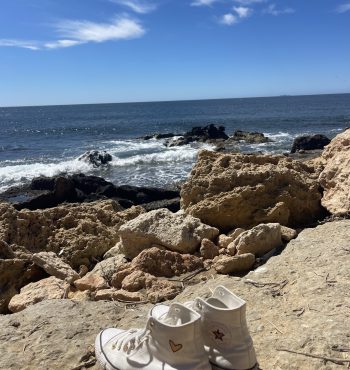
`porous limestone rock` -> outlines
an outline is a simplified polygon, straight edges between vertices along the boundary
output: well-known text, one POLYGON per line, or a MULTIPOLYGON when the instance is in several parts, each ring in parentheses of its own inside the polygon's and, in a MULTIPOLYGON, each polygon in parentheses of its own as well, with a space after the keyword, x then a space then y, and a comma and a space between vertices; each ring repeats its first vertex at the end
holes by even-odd
POLYGON ((121 247, 122 245, 120 241, 118 243, 104 254, 103 259, 107 259, 113 257, 115 257, 119 255, 123 255, 123 253, 121 251, 121 247))
POLYGON ((222 256, 218 258, 215 262, 213 266, 218 273, 222 274, 226 274, 243 272, 247 271, 251 269, 255 262, 255 258, 254 254, 250 253, 240 254, 242 255, 232 256, 222 256))
POLYGON ((69 284, 62 280, 52 276, 51 277, 44 279, 34 283, 30 283, 21 289, 20 294, 15 295, 11 300, 8 307, 11 312, 18 312, 23 310, 27 307, 31 305, 35 304, 44 300, 57 299, 62 299, 67 295, 68 297, 69 284))
POLYGON ((112 279, 113 274, 118 271, 119 268, 125 264, 124 256, 118 254, 117 256, 109 258, 98 263, 96 265, 93 270, 89 272, 84 276, 82 278, 75 281, 74 284, 79 290, 87 290, 92 291, 104 289, 108 288, 110 283, 112 279))
POLYGON ((233 240, 235 239, 246 230, 242 228, 237 228, 235 229, 234 229, 227 233, 227 236, 232 238, 233 240))
POLYGON ((219 255, 219 247, 214 244, 213 242, 208 239, 203 239, 201 243, 200 252, 201 256, 205 259, 212 259, 217 256, 219 255))
POLYGON ((324 190, 322 201, 322 205, 330 212, 335 215, 342 215, 350 212, 350 128, 336 136, 326 148, 322 154, 322 158, 325 160, 326 164, 319 178, 320 183, 324 190))
POLYGON ((81 265, 90 266, 95 258, 101 257, 111 248, 115 245, 119 238, 118 233, 119 227, 124 223, 134 218, 144 211, 141 207, 135 207, 122 211, 120 206, 115 201, 108 200, 96 202, 79 204, 67 204, 44 210, 33 211, 25 210, 17 211, 10 205, 6 203, 0 203, 0 239, 11 245, 16 245, 23 248, 32 253, 47 251, 53 251, 73 268, 77 268, 81 265))
POLYGON ((53 252, 40 252, 33 255, 33 261, 36 265, 40 267, 51 276, 54 276, 62 280, 66 280, 69 284, 80 278, 79 277, 78 273, 71 268, 68 264, 64 262, 53 252))
POLYGON ((2 240, 0 240, 0 259, 8 259, 15 258, 15 254, 11 248, 7 243, 2 240))
POLYGON ((282 245, 281 232, 281 228, 280 224, 276 223, 270 223, 268 224, 261 224, 241 234, 234 242, 229 245, 228 250, 231 255, 234 255, 237 250, 237 255, 243 255, 241 254, 251 253, 258 257, 263 255, 273 249, 282 245))
POLYGON ((105 289, 97 291, 95 295, 95 299, 96 301, 103 300, 121 300, 127 302, 139 302, 144 300, 144 296, 140 293, 136 292, 131 292, 123 290, 122 289, 118 290, 114 288, 109 288, 111 289, 105 289))
POLYGON ((218 236, 219 232, 216 228, 203 224, 200 220, 189 215, 183 214, 175 214, 167 209, 159 209, 141 215, 121 226, 119 232, 122 244, 122 251, 126 257, 131 259, 135 257, 143 250, 149 248, 155 244, 161 245, 172 251, 183 253, 193 253, 200 245, 202 239, 206 238, 212 240, 218 236))
POLYGON ((217 227, 221 230, 226 231, 239 227, 250 228, 260 223, 277 222, 286 226, 300 226, 309 224, 323 215, 323 209, 320 203, 321 195, 314 168, 298 161, 282 156, 247 154, 222 154, 209 151, 201 151, 188 181, 182 186, 181 195, 181 206, 187 213, 199 218, 204 223, 217 227))
POLYGON ((227 248, 229 244, 233 242, 235 238, 230 236, 228 236, 224 234, 220 234, 217 241, 217 246, 220 248, 227 248))
POLYGON ((291 228, 289 228, 285 226, 281 226, 281 237, 284 242, 288 242, 296 238, 298 234, 297 231, 291 228))

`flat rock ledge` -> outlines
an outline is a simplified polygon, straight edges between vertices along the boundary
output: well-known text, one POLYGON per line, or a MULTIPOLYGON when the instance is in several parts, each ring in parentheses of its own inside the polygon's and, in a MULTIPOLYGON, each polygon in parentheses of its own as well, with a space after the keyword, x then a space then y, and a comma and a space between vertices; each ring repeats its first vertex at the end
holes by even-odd
MULTIPOLYGON (((254 342, 261 369, 316 370, 329 370, 342 368, 338 364, 281 350, 288 350, 316 356, 344 359, 350 359, 349 352, 341 352, 342 348, 349 348, 350 326, 349 262, 350 258, 350 219, 323 224, 314 229, 304 229, 297 238, 289 243, 281 255, 272 258, 264 265, 242 278, 218 275, 214 273, 198 275, 197 284, 187 286, 175 301, 185 302, 197 296, 205 298, 215 286, 222 284, 247 301, 247 313, 248 323, 254 342)), ((149 310, 153 305, 137 305, 131 308, 116 302, 76 302, 66 299, 58 299, 49 301, 43 301, 18 313, 0 316, 1 331, 0 336, 0 369, 72 369, 86 363, 94 361, 93 346, 95 337, 101 329, 112 326, 129 328, 131 323, 136 327, 143 327, 149 310)), ((90 369, 99 369, 98 365, 91 365, 90 369)))

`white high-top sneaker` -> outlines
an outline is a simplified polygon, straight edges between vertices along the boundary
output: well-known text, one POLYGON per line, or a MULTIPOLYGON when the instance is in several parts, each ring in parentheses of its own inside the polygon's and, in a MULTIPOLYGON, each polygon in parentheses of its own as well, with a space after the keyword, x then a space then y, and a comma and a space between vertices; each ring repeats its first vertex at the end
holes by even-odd
POLYGON ((151 311, 145 329, 137 329, 125 330, 110 328, 100 332, 95 341, 95 349, 96 357, 105 370, 212 370, 205 351, 202 336, 200 314, 180 304, 174 303, 164 311, 156 306, 151 311))
POLYGON ((201 316, 203 338, 207 354, 213 370, 244 370, 258 368, 253 342, 248 329, 246 319, 246 302, 222 286, 218 286, 214 291, 211 297, 205 300, 197 297, 192 303, 192 308, 198 312, 201 316))

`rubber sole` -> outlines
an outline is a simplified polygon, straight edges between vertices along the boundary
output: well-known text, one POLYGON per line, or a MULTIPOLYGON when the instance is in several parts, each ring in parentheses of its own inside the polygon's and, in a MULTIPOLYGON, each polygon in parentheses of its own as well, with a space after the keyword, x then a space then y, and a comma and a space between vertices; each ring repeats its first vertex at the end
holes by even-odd
MULTIPOLYGON (((237 369, 230 369, 221 367, 212 363, 210 363, 212 367, 212 370, 239 370, 237 369)), ((258 370, 260 369, 258 364, 255 364, 252 368, 246 369, 244 370, 258 370)))

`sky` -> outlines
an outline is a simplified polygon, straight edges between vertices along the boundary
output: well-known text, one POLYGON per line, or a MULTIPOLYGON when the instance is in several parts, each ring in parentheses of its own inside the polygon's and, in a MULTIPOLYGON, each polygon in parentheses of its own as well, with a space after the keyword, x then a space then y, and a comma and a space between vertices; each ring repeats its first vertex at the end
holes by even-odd
POLYGON ((2 0, 0 14, 0 106, 43 105, 176 100, 338 93, 350 93, 350 0, 2 0))

